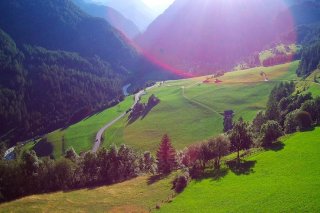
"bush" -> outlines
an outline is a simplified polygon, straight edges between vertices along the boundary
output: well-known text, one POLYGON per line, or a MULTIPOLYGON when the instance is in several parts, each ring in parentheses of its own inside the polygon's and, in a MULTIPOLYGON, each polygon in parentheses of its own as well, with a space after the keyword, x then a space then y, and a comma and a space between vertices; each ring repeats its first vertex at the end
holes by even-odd
POLYGON ((261 131, 262 141, 262 145, 263 147, 267 147, 271 146, 273 142, 283 135, 282 128, 278 122, 276 121, 270 120, 272 121, 268 121, 263 125, 262 126, 261 131))
POLYGON ((285 133, 289 134, 294 132, 297 131, 298 124, 296 120, 296 116, 298 112, 298 110, 294 110, 296 111, 291 112, 288 114, 287 115, 285 119, 284 126, 285 133))
POLYGON ((184 190, 188 183, 189 179, 189 175, 190 174, 186 173, 185 174, 177 176, 173 182, 173 188, 177 193, 181 193, 184 190))
POLYGON ((302 130, 306 130, 312 127, 312 119, 310 113, 309 113, 305 111, 301 111, 297 113, 296 117, 296 121, 298 124, 299 129, 302 130))

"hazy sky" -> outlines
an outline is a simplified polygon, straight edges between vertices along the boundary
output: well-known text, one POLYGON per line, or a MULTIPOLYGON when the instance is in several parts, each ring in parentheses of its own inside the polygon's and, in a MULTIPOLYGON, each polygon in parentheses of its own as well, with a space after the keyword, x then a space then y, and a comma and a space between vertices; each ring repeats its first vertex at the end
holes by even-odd
POLYGON ((142 1, 146 3, 144 4, 146 4, 151 8, 155 10, 160 10, 162 11, 166 9, 174 0, 144 0, 142 1))

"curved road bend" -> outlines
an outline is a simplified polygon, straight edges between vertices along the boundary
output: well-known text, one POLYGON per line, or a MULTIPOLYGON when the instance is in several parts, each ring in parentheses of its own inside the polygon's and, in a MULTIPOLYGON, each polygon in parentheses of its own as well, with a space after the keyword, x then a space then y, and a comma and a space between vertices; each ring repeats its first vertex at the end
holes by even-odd
MULTIPOLYGON (((123 113, 113 120, 109 122, 103 127, 100 129, 96 135, 96 137, 94 145, 92 149, 92 152, 97 152, 101 144, 101 141, 103 133, 111 126, 114 124, 126 115, 126 112, 123 113)), ((140 100, 141 96, 145 95, 146 94, 145 91, 149 90, 159 85, 158 84, 157 82, 156 84, 152 86, 140 91, 134 95, 134 102, 131 108, 132 109, 140 100)))

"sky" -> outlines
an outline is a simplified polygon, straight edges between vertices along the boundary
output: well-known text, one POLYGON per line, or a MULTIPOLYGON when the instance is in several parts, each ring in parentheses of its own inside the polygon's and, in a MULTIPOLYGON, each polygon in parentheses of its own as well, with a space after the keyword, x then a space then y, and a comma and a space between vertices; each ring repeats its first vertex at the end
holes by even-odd
POLYGON ((144 3, 152 9, 158 11, 163 11, 167 8, 172 4, 174 0, 143 0, 144 3))

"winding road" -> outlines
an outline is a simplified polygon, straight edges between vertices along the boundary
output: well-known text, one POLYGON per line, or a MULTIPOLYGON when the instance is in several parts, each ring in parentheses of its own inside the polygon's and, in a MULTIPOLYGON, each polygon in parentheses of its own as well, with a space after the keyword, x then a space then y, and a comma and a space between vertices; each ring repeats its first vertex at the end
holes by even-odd
MULTIPOLYGON (((94 145, 92 149, 92 152, 97 152, 101 144, 102 136, 105 131, 114 124, 122 118, 128 113, 125 112, 123 113, 113 120, 109 122, 104 126, 100 129, 96 135, 96 137, 94 145)), ((131 108, 132 110, 136 104, 140 101, 141 96, 145 95, 146 93, 146 91, 158 86, 158 83, 157 83, 154 85, 149 87, 144 90, 139 91, 139 92, 134 95, 134 102, 131 108)))

